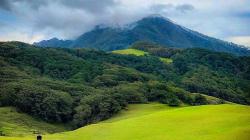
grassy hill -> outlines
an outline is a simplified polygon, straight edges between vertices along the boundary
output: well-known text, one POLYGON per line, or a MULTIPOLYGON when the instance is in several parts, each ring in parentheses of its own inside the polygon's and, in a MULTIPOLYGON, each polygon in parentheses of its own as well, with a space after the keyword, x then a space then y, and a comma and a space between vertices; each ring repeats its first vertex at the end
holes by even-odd
MULTIPOLYGON (((250 136, 250 106, 228 104, 220 105, 210 105, 190 107, 192 106, 184 107, 170 107, 160 104, 142 104, 140 105, 128 105, 128 111, 121 112, 121 113, 109 120, 95 124, 89 125, 85 127, 72 131, 44 136, 44 140, 129 140, 161 140, 165 139, 184 140, 194 140, 192 139, 201 140, 247 140, 250 136)), ((1 140, 33 140, 34 136, 29 136, 27 137, 0 137, 1 140)))
POLYGON ((43 134, 59 132, 65 131, 67 130, 66 127, 61 124, 51 124, 41 120, 42 119, 36 119, 24 113, 19 113, 15 108, 11 107, 1 107, 0 110, 0 132, 6 136, 21 136, 30 135, 38 132, 43 134))
MULTIPOLYGON (((75 130, 81 127, 109 119, 125 108, 130 104, 136 104, 154 102, 159 102, 171 106, 182 106, 183 104, 191 106, 210 104, 218 104, 228 101, 243 104, 250 104, 249 94, 250 88, 250 57, 239 57, 222 53, 217 53, 202 49, 183 49, 165 48, 154 44, 142 43, 136 44, 130 47, 144 52, 148 52, 148 55, 139 56, 133 55, 124 55, 88 49, 50 48, 41 48, 20 42, 2 42, 0 46, 0 107, 12 106, 23 112, 47 122, 70 124, 71 130, 75 130), (174 60, 172 63, 166 64, 160 60, 161 57, 174 60)), ((13 126, 11 132, 18 130, 13 126)), ((28 126, 31 131, 37 129, 28 126)), ((128 130, 124 130, 124 134, 129 134, 128 130)), ((106 135, 113 132, 112 128, 106 135)), ((13 125, 21 124, 24 120, 13 125)), ((12 114, 9 118, 11 118, 16 114, 12 114)), ((5 128, 4 133, 8 133, 5 128)))

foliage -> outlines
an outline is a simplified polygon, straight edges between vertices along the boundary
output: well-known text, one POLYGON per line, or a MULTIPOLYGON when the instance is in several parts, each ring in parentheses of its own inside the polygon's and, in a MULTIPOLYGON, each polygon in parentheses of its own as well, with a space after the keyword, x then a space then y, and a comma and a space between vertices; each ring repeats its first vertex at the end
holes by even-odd
POLYGON ((31 116, 24 113, 21 113, 13 107, 1 107, 0 110, 0 130, 4 136, 22 136, 33 135, 33 133, 37 133, 38 132, 44 134, 60 132, 65 131, 70 129, 66 126, 62 124, 48 123, 40 119, 32 117, 31 116))
POLYGON ((0 44, 0 102, 0 106, 13 106, 21 111, 40 118, 49 122, 63 122, 71 124, 73 128, 77 128, 83 125, 107 119, 125 107, 129 104, 140 103, 145 103, 154 101, 159 102, 173 106, 178 106, 184 104, 195 105, 208 104, 207 97, 202 95, 203 94, 209 95, 234 102, 244 104, 250 104, 249 82, 250 72, 249 57, 239 57, 222 53, 216 53, 201 49, 192 49, 176 50, 172 48, 163 50, 163 48, 156 45, 136 46, 151 55, 140 56, 130 55, 123 55, 94 50, 84 49, 54 48, 40 48, 23 43, 17 42, 5 42, 0 44), (161 61, 158 57, 165 57, 174 61, 167 64, 161 61), (191 94, 197 92, 201 94, 191 94))

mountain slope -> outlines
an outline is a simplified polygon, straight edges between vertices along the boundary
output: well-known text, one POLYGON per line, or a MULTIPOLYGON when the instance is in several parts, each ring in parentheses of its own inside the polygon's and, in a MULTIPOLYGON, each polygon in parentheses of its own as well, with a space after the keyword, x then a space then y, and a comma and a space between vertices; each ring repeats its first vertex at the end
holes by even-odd
MULTIPOLYGON (((151 17, 146 17, 134 23, 127 27, 102 27, 98 26, 89 32, 85 33, 80 36, 69 45, 71 47, 97 48, 102 50, 109 51, 123 49, 128 47, 135 42, 140 41, 149 41, 157 43, 166 46, 170 47, 183 48, 194 48, 192 47, 204 48, 220 52, 225 52, 232 53, 238 55, 250 55, 250 51, 243 47, 232 43, 227 42, 207 36, 178 25, 171 21, 165 18, 157 16, 149 16, 151 17)), ((38 45, 44 45, 41 41, 40 43, 35 43, 38 45)), ((53 46, 53 43, 49 45, 53 46)))
POLYGON ((21 111, 49 122, 60 122, 72 124, 72 128, 78 128, 88 124, 110 118, 119 111, 126 108, 127 104, 136 103, 159 102, 173 106, 179 106, 183 104, 194 105, 198 105, 214 103, 225 103, 225 100, 237 103, 246 104, 250 104, 250 57, 240 57, 224 53, 220 53, 207 50, 194 48, 182 49, 165 48, 161 46, 152 44, 145 45, 135 44, 130 50, 125 53, 110 53, 102 51, 85 49, 59 48, 42 48, 19 42, 5 42, 0 44, 0 106, 13 106, 21 111), (211 102, 205 97, 199 94, 204 94, 220 98, 217 102, 211 102), (172 59, 171 63, 163 62, 160 58, 172 59), (138 54, 138 52, 146 54, 137 56, 132 54, 138 54))
POLYGON ((68 47, 74 42, 70 40, 60 40, 57 38, 51 38, 53 39, 45 40, 38 42, 32 43, 35 45, 42 47, 68 47))

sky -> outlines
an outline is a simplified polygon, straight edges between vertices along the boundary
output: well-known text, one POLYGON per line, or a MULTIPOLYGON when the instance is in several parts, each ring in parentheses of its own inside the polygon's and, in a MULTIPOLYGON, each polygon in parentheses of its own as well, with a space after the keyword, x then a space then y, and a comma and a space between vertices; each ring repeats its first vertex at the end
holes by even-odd
POLYGON ((91 30, 94 26, 102 24, 112 26, 122 26, 138 20, 144 17, 155 14, 159 14, 181 25, 204 34, 221 39, 250 47, 250 0, 0 0, 0 41, 8 41, 15 40, 30 43, 55 37, 62 39, 73 39, 86 32, 91 30))

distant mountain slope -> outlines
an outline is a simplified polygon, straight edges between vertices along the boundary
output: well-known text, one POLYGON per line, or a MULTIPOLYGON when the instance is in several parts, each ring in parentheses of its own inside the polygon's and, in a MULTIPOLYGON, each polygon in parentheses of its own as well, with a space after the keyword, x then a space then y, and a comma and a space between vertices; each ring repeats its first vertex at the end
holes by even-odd
POLYGON ((39 42, 34 44, 41 46, 67 47, 88 48, 95 48, 107 51, 122 49, 126 48, 135 42, 140 41, 149 41, 157 43, 166 46, 170 47, 183 48, 191 48, 193 47, 204 48, 220 52, 225 52, 232 53, 238 55, 250 55, 250 51, 242 46, 224 41, 207 36, 178 25, 166 18, 157 16, 149 16, 151 17, 146 17, 126 27, 103 27, 97 26, 92 30, 79 36, 76 40, 70 41, 66 41, 55 39, 44 41, 39 42))
POLYGON ((33 45, 36 45, 42 47, 68 47, 74 42, 70 40, 60 40, 57 38, 51 38, 53 39, 45 40, 38 42, 33 43, 33 45))

